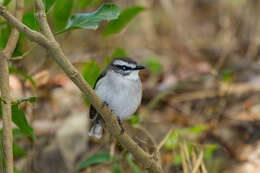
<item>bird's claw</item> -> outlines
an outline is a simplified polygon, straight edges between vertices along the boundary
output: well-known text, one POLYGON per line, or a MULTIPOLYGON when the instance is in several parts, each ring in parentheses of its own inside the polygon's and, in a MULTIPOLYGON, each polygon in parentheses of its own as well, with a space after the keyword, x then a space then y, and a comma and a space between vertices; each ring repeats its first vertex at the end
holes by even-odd
POLYGON ((104 101, 103 100, 102 107, 103 108, 106 106, 108 106, 108 103, 104 101))

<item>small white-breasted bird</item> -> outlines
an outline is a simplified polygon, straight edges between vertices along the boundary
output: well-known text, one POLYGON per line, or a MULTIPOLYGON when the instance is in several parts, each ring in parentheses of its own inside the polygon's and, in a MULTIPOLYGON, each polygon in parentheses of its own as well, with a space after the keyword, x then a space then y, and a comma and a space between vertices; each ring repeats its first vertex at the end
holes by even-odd
MULTIPOLYGON (((94 89, 98 95, 111 110, 113 111, 117 118, 122 131, 123 134, 124 130, 120 120, 126 119, 134 113, 137 109, 140 104, 142 96, 142 86, 141 81, 139 75, 139 71, 145 68, 144 66, 138 65, 135 61, 128 57, 120 57, 118 58, 114 58, 110 64, 107 67, 100 75, 97 80, 95 84, 94 89)), ((103 121, 102 117, 98 113, 92 105, 90 107, 89 115, 93 122, 92 126, 88 134, 90 136, 94 136, 97 138, 102 138, 103 129, 99 121, 103 121)))

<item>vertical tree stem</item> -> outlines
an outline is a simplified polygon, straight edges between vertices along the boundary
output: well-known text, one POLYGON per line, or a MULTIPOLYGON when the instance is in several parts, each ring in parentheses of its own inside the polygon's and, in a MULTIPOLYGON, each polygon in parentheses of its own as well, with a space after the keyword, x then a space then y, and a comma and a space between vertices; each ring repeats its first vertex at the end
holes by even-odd
MULTIPOLYGON (((9 83, 9 77, 8 60, 12 55, 14 50, 15 50, 16 45, 19 38, 19 33, 17 29, 13 28, 10 35, 6 46, 4 50, 0 52, 0 83, 1 97, 5 101, 1 103, 2 107, 3 127, 3 142, 4 156, 6 161, 5 170, 6 173, 13 173, 14 171, 13 150, 13 144, 12 125, 11 104, 10 92, 9 83)), ((19 21, 20 20, 21 20, 23 15, 24 1, 25 0, 17 0, 16 3, 16 8, 15 15, 19 21)))
POLYGON ((0 56, 0 82, 1 96, 4 101, 2 101, 2 105, 3 133, 3 142, 4 156, 6 160, 6 173, 13 173, 13 149, 12 144, 13 146, 12 126, 11 110, 9 82, 8 60, 8 59, 3 53, 0 56))

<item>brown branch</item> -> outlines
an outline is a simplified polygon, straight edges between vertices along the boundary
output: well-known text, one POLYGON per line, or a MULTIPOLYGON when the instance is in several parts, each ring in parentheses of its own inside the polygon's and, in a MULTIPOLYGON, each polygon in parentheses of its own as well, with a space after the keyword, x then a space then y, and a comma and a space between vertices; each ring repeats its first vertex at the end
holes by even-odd
POLYGON ((103 106, 103 102, 97 95, 94 91, 86 82, 82 76, 70 62, 63 52, 58 43, 55 39, 51 31, 47 22, 46 15, 44 11, 44 7, 41 0, 36 0, 36 10, 37 8, 36 19, 38 20, 42 34, 38 32, 32 30, 20 22, 7 11, 4 7, 0 6, 0 15, 4 17, 10 25, 15 27, 21 32, 25 34, 30 39, 46 48, 50 55, 54 59, 67 75, 77 86, 85 95, 91 103, 102 116, 105 122, 107 130, 121 143, 121 145, 128 149, 128 150, 142 166, 152 173, 163 173, 162 169, 158 163, 150 155, 144 151, 125 133, 121 135, 121 130, 113 113, 107 106, 103 106))
MULTIPOLYGON (((14 169, 13 152, 13 144, 12 125, 11 104, 10 92, 9 83, 9 77, 8 60, 12 55, 14 50, 15 50, 19 37, 19 33, 17 29, 13 28, 10 35, 6 46, 4 50, 0 52, 0 82, 1 96, 5 102, 1 102, 2 106, 3 128, 3 142, 4 156, 6 161, 6 165, 5 172, 8 173, 13 173, 14 169)), ((24 2, 23 0, 17 0, 16 3, 16 10, 15 15, 18 21, 22 19, 23 14, 24 2)))

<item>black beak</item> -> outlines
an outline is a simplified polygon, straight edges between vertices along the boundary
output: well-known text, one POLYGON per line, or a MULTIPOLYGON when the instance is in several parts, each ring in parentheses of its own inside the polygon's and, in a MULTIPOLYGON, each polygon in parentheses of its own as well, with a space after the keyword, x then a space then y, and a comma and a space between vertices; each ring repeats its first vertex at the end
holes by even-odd
POLYGON ((146 67, 141 65, 137 65, 134 69, 135 70, 142 70, 146 68, 146 67))

